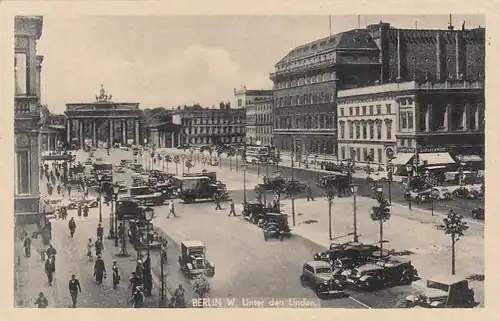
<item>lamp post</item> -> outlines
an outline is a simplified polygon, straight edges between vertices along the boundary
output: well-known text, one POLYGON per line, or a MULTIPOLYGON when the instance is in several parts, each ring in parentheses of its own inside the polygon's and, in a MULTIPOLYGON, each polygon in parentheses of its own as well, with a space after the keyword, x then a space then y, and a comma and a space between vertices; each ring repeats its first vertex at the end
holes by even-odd
POLYGON ((162 164, 162 171, 165 171, 165 152, 163 151, 161 152, 162 164))
POLYGON ((119 187, 116 183, 113 187, 113 191, 112 208, 114 219, 114 231, 115 231, 114 235, 115 247, 118 247, 118 219, 116 213, 116 207, 118 196, 119 191, 119 187))
POLYGON ((99 173, 98 175, 97 173, 97 180, 99 184, 99 222, 102 223, 102 187, 102 181, 103 175, 99 173))
POLYGON ((184 166, 185 168, 185 162, 184 164, 185 158, 185 154, 183 154, 181 155, 182 165, 182 175, 184 176, 185 171, 184 166))
POLYGON ((245 164, 241 166, 243 171, 243 179, 244 195, 244 203, 246 203, 246 177, 247 165, 245 164))
MULTIPOLYGON (((292 221, 294 227, 295 225, 295 190, 292 190, 291 196, 292 208, 292 221)), ((292 188, 295 189, 294 174, 294 154, 292 151, 291 156, 291 179, 293 184, 292 188)), ((295 146, 294 147, 295 149, 295 146)))
POLYGON ((357 226, 356 199, 356 195, 359 189, 359 185, 355 184, 351 184, 350 187, 351 192, 353 195, 353 213, 354 237, 354 242, 358 242, 357 226))
POLYGON ((406 186, 407 191, 405 191, 406 194, 404 195, 407 195, 408 206, 411 211, 411 197, 410 190, 411 176, 411 172, 413 168, 414 167, 410 164, 406 164, 406 168, 408 177, 407 188, 406 186))
POLYGON ((146 222, 146 247, 148 258, 150 254, 149 237, 149 229, 150 223, 152 220, 154 213, 154 209, 148 206, 149 207, 144 208, 143 210, 144 216, 144 218, 146 222))
POLYGON ((388 171, 388 182, 389 200, 389 204, 392 205, 392 191, 393 173, 394 165, 391 163, 389 163, 387 167, 388 171))
POLYGON ((233 154, 229 154, 229 159, 230 171, 232 171, 232 156, 231 155, 233 154))

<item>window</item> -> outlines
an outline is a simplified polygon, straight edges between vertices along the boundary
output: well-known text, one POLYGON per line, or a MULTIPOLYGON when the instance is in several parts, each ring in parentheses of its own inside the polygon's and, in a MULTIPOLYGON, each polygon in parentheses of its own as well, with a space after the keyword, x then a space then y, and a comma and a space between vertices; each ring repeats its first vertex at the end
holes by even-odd
POLYGON ((380 122, 378 123, 377 124, 377 139, 380 140, 381 140, 382 134, 382 123, 380 122))
POLYGON ((408 127, 407 122, 407 114, 406 112, 402 112, 400 116, 400 128, 403 129, 404 129, 408 127))
POLYGON ((391 140, 392 138, 392 122, 388 122, 386 123, 387 133, 387 140, 391 140))
POLYGON ((242 99, 238 99, 238 107, 241 107, 242 105, 242 99))
POLYGON ((298 128, 296 129, 300 128, 300 115, 296 115, 295 118, 295 128, 298 128))
POLYGON ((372 115, 373 115, 373 105, 370 105, 369 108, 369 114, 372 115))
POLYGON ((378 149, 377 152, 378 163, 382 163, 382 149, 378 149))
POLYGON ((344 116, 344 108, 340 108, 340 116, 344 116))
POLYGON ((362 127, 363 139, 366 139, 367 137, 367 125, 365 122, 363 125, 362 123, 362 127))
POLYGON ((361 148, 356 148, 356 151, 357 161, 360 161, 361 160, 360 149, 361 148))
POLYGON ((386 104, 386 112, 387 114, 391 114, 392 113, 391 108, 391 104, 386 104))
POLYGON ((354 131, 353 127, 353 123, 349 123, 349 138, 352 139, 353 139, 354 131))
POLYGON ((408 117, 408 127, 409 129, 413 129, 413 113, 414 112, 410 111, 407 113, 408 117))
POLYGON ((349 116, 353 116, 353 107, 349 107, 349 116))
POLYGON ((15 191, 16 195, 30 195, 30 173, 31 173, 29 157, 30 157, 29 151, 25 150, 23 151, 19 151, 15 153, 15 167, 16 165, 15 174, 15 191))
POLYGON ((380 115, 381 113, 381 105, 376 105, 377 111, 377 115, 380 115))
POLYGON ((356 112, 356 116, 360 115, 360 109, 358 105, 357 107, 355 107, 356 112))
POLYGON ((366 115, 366 106, 362 106, 362 115, 366 115))
POLYGON ((346 153, 345 153, 346 151, 344 146, 342 146, 341 149, 341 159, 346 159, 346 153))
POLYGON ((15 94, 23 95, 28 93, 27 92, 28 77, 27 79, 28 72, 27 55, 24 53, 16 53, 14 57, 15 87, 15 94))
POLYGON ((340 133, 341 139, 344 139, 345 135, 345 125, 346 124, 342 123, 340 125, 340 133))
POLYGON ((401 99, 401 105, 406 106, 407 102, 406 99, 401 99))
POLYGON ((370 139, 374 139, 374 124, 372 123, 369 124, 369 129, 370 139))
POLYGON ((368 154, 367 148, 363 148, 363 158, 364 160, 368 160, 369 159, 368 154))
POLYGON ((369 154, 372 160, 374 160, 374 148, 371 148, 370 150, 370 154, 369 154))
POLYGON ((358 122, 356 125, 356 139, 360 139, 360 125, 358 122))

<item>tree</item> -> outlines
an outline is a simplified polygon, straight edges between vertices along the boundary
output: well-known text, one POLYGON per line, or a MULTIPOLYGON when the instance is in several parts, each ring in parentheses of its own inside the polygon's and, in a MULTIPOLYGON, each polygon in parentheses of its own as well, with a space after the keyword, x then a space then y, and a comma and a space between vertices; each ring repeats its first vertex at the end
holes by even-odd
MULTIPOLYGON (((193 290, 198 296, 201 299, 205 298, 206 295, 211 292, 210 284, 204 274, 200 274, 200 275, 196 277, 192 284, 193 290)), ((203 305, 200 306, 203 307, 203 305)))
POLYGON ((444 224, 444 228, 445 234, 450 235, 452 243, 452 275, 455 275, 455 246, 456 242, 460 239, 460 237, 464 236, 464 232, 469 228, 461 215, 457 214, 453 209, 450 209, 446 218, 443 219, 444 224))
POLYGON ((326 191, 328 204, 328 209, 329 227, 329 239, 331 240, 333 239, 332 234, 332 214, 331 209, 332 211, 332 206, 333 200, 335 196, 335 192, 333 189, 329 189, 326 191))
POLYGON ((371 218, 374 221, 378 221, 380 225, 380 255, 382 258, 383 254, 383 223, 388 220, 389 220, 391 215, 388 201, 384 198, 383 194, 378 194, 377 196, 378 206, 376 206, 372 207, 371 218))

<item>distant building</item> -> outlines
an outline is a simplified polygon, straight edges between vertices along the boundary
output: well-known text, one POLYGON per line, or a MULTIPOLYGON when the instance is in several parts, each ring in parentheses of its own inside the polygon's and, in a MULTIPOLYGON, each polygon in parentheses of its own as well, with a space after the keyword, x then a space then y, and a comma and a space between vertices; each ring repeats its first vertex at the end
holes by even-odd
POLYGON ((172 121, 174 124, 181 125, 182 129, 180 135, 180 145, 198 145, 224 143, 226 144, 237 143, 244 143, 245 131, 245 109, 235 109, 231 108, 230 103, 220 103, 219 108, 205 108, 198 105, 194 106, 187 106, 172 110, 172 121))
POLYGON ((243 86, 238 89, 234 89, 234 93, 233 100, 231 103, 231 107, 235 109, 244 108, 248 105, 250 105, 256 102, 264 99, 265 100, 273 98, 273 90, 266 89, 250 90, 245 87, 247 86, 243 86))
POLYGON ((342 159, 337 148, 337 91, 342 90, 388 83, 415 81, 419 83, 474 82, 483 80, 485 67, 485 28, 464 29, 456 30, 451 25, 445 30, 400 29, 392 27, 386 23, 368 25, 365 29, 354 29, 314 41, 297 47, 284 56, 275 66, 275 72, 271 73, 270 78, 274 84, 274 129, 275 143, 279 150, 293 151, 298 160, 305 154, 318 153, 328 153, 342 159))
POLYGON ((39 137, 40 131, 40 75, 44 56, 37 56, 36 45, 42 34, 43 16, 15 16, 15 42, 14 63, 15 81, 14 114, 15 155, 14 166, 14 212, 16 224, 35 223, 41 223, 39 200, 40 193, 39 188, 40 184, 39 177, 40 155, 39 137))

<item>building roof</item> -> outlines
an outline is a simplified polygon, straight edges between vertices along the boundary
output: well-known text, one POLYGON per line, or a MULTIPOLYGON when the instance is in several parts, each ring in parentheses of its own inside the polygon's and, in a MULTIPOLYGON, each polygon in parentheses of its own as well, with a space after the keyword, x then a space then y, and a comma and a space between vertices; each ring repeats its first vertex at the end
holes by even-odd
POLYGON ((370 33, 364 29, 353 29, 313 41, 297 47, 292 50, 276 64, 276 66, 286 61, 301 58, 320 53, 324 51, 342 49, 342 50, 351 49, 370 49, 379 50, 376 44, 372 39, 370 33))

